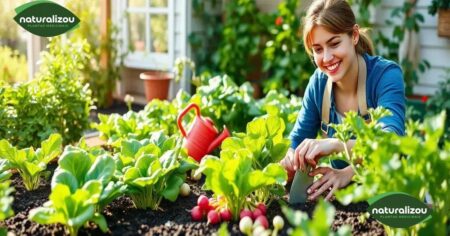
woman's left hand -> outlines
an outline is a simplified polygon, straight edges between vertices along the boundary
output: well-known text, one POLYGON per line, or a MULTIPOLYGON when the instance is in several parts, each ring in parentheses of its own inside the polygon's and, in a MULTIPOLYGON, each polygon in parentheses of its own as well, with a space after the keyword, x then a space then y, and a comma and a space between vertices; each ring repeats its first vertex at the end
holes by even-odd
POLYGON ((308 174, 311 176, 315 176, 321 173, 322 177, 316 181, 308 188, 307 192, 310 196, 307 198, 310 200, 315 200, 319 196, 325 191, 331 188, 330 192, 328 194, 325 199, 325 200, 329 201, 333 195, 334 192, 339 188, 343 188, 349 184, 354 174, 354 170, 349 166, 343 169, 335 169, 328 167, 319 167, 313 170, 308 174))

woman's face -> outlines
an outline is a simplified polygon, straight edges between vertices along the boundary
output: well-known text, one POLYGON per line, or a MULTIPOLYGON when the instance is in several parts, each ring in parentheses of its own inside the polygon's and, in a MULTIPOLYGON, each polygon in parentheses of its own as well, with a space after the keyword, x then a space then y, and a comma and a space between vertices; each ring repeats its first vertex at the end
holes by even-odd
POLYGON ((339 34, 330 33, 322 26, 315 26, 311 31, 312 53, 313 51, 314 60, 319 69, 323 72, 334 82, 340 81, 348 76, 352 65, 357 65, 356 60, 356 55, 355 46, 359 37, 358 30, 351 36, 345 33, 339 34))

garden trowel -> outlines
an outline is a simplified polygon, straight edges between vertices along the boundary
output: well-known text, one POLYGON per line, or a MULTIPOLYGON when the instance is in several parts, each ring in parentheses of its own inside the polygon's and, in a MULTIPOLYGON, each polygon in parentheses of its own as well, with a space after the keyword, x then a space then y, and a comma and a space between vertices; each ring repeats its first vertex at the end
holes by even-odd
POLYGON ((289 203, 292 204, 305 203, 307 199, 307 190, 313 182, 313 177, 309 176, 308 174, 311 168, 307 168, 307 171, 303 172, 299 170, 296 171, 291 187, 290 192, 289 199, 289 203))

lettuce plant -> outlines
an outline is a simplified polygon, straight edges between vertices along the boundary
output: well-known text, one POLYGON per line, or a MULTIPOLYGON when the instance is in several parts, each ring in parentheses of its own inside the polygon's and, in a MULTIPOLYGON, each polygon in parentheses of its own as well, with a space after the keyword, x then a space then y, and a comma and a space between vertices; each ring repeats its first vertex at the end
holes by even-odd
POLYGON ((41 173, 46 170, 47 164, 61 153, 62 147, 62 137, 58 134, 52 134, 49 138, 41 143, 41 148, 39 148, 35 151, 32 147, 23 149, 19 149, 13 146, 6 140, 0 140, 0 158, 6 159, 10 168, 17 170, 22 178, 25 186, 27 190, 33 190, 39 187, 41 173))
POLYGON ((102 185, 100 181, 94 180, 90 181, 81 188, 72 193, 68 185, 58 183, 52 187, 52 191, 49 197, 49 201, 45 203, 43 207, 32 209, 29 214, 29 219, 30 219, 40 224, 49 224, 60 223, 66 226, 71 236, 77 235, 80 228, 88 222, 93 222, 99 225, 99 227, 103 232, 107 232, 107 224, 104 216, 99 213, 96 213, 95 208, 102 191, 102 185))
POLYGON ((79 189, 93 181, 101 182, 101 190, 96 207, 99 213, 108 204, 125 192, 125 186, 119 181, 113 181, 113 178, 116 166, 113 158, 107 154, 95 155, 91 154, 80 148, 68 146, 60 158, 58 162, 59 165, 54 174, 52 180, 52 189, 59 184, 63 184, 68 186, 72 195, 79 189))
MULTIPOLYGON (((448 172, 450 168, 450 142, 445 141, 444 146, 439 147, 439 141, 444 133, 445 121, 445 111, 437 116, 425 119, 424 123, 412 122, 407 123, 407 136, 399 136, 393 133, 386 132, 379 128, 379 123, 383 117, 389 114, 385 109, 377 108, 378 109, 369 111, 373 119, 371 123, 367 124, 355 113, 348 113, 343 124, 335 126, 337 138, 344 142, 352 136, 356 136, 356 143, 351 151, 347 150, 346 157, 351 163, 356 173, 355 180, 358 184, 351 185, 345 189, 339 191, 336 196, 345 204, 351 202, 364 201, 373 196, 387 192, 402 192, 407 193, 419 199, 424 199, 427 192, 431 195, 433 206, 432 218, 409 229, 414 234, 424 234, 431 232, 436 235, 445 235, 447 228, 448 214, 450 207, 450 184, 448 172)), ((402 229, 387 229, 395 231, 402 231, 402 229)))
POLYGON ((154 210, 158 209, 160 202, 163 197, 172 202, 176 200, 179 194, 179 190, 185 179, 187 171, 196 167, 196 165, 189 159, 183 158, 179 158, 179 150, 169 150, 160 157, 146 154, 140 156, 137 160, 134 166, 126 170, 124 174, 123 179, 128 188, 128 192, 137 208, 150 208, 154 210))
MULTIPOLYGON (((247 133, 235 133, 233 137, 225 140, 222 145, 222 150, 229 152, 249 152, 252 160, 252 167, 257 170, 261 170, 272 163, 278 163, 285 155, 290 145, 289 139, 282 138, 285 128, 283 119, 275 116, 267 116, 257 118, 247 124, 247 133)), ((284 188, 277 184, 272 186, 259 189, 255 191, 254 195, 257 201, 266 203, 276 195, 284 195, 284 188)))
POLYGON ((168 137, 162 131, 152 133, 149 139, 139 141, 131 139, 127 140, 122 140, 121 144, 120 151, 115 157, 117 169, 115 175, 119 179, 123 180, 127 187, 127 193, 132 199, 137 208, 150 208, 154 210, 158 209, 160 202, 164 198, 170 201, 175 201, 179 193, 179 189, 186 177, 186 172, 197 167, 196 162, 188 157, 185 149, 181 148, 181 138, 176 136, 168 137))
POLYGON ((227 205, 231 211, 234 219, 237 220, 242 209, 246 208, 247 202, 247 198, 251 197, 251 194, 258 189, 270 186, 274 184, 280 184, 284 185, 287 179, 287 174, 283 167, 277 163, 268 164, 263 170, 256 170, 252 168, 251 152, 244 150, 239 152, 235 152, 227 150, 222 150, 220 159, 214 156, 208 156, 202 159, 198 170, 206 175, 204 188, 213 191, 215 195, 222 196, 226 199, 227 205))

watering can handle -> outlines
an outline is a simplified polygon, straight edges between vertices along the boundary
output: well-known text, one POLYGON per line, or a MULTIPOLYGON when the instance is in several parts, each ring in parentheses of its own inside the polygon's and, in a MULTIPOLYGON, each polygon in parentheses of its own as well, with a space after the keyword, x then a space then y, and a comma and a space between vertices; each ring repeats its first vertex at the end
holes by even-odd
POLYGON ((196 116, 199 117, 200 115, 200 109, 198 105, 194 103, 191 103, 180 113, 177 119, 177 124, 184 138, 185 137, 187 136, 183 126, 182 125, 182 120, 184 116, 188 113, 190 109, 195 108, 196 112, 196 116))

